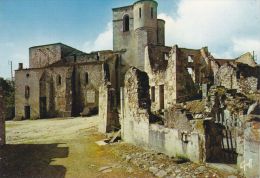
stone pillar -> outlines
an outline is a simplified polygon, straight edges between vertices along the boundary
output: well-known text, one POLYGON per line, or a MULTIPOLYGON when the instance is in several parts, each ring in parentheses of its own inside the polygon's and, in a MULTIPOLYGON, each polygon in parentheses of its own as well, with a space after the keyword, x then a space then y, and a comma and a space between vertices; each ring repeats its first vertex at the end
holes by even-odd
POLYGON ((109 124, 108 113, 108 107, 109 109, 108 102, 108 86, 106 85, 102 85, 99 89, 99 117, 100 121, 98 127, 99 132, 104 133, 105 133, 109 130, 107 130, 109 124))
POLYGON ((4 145, 5 143, 5 125, 4 110, 3 91, 1 87, 0 89, 0 146, 4 145))

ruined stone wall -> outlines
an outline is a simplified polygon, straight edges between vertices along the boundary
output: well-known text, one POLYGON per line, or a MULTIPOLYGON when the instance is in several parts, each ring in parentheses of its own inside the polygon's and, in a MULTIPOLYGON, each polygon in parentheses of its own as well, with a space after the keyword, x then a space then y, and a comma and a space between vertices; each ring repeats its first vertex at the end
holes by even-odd
POLYGON ((194 81, 193 82, 192 77, 188 72, 187 67, 185 64, 185 58, 177 46, 174 46, 170 53, 168 61, 168 65, 166 71, 166 80, 165 78, 166 84, 166 96, 167 100, 166 105, 167 107, 171 107, 174 103, 179 102, 181 102, 189 99, 193 97, 197 94, 197 89, 196 89, 194 81))
POLYGON ((79 66, 76 70, 77 75, 76 76, 77 85, 77 90, 78 98, 76 102, 81 104, 78 106, 81 108, 81 112, 86 107, 90 107, 88 106, 94 107, 98 107, 99 101, 99 88, 104 80, 104 72, 102 66, 103 65, 81 65, 83 66, 79 66), (88 78, 86 82, 86 74, 88 78))
POLYGON ((72 101, 71 94, 70 95, 72 88, 71 90, 72 74, 73 70, 72 67, 54 67, 56 68, 51 68, 47 69, 47 71, 50 75, 52 79, 53 83, 53 87, 51 92, 50 89, 47 95, 47 109, 48 107, 47 113, 48 111, 52 111, 55 113, 49 113, 50 116, 70 116, 71 114, 71 106, 69 106, 72 101), (51 100, 54 100, 54 107, 49 104, 51 100), (54 93, 51 96, 50 92, 54 93), (52 106, 53 107, 55 108, 53 110, 52 106))
POLYGON ((171 50, 169 54, 168 63, 165 76, 165 87, 167 88, 165 92, 165 108, 171 108, 177 101, 177 80, 176 76, 177 68, 175 67, 177 58, 177 50, 178 48, 176 44, 171 50))
POLYGON ((236 89, 238 88, 237 83, 236 72, 235 68, 227 63, 221 66, 220 67, 216 75, 215 85, 223 86, 230 89, 236 89))
POLYGON ((163 45, 164 47, 165 43, 165 21, 161 19, 158 19, 157 22, 157 36, 158 34, 157 40, 157 44, 159 45, 163 45))
POLYGON ((154 45, 150 45, 146 47, 145 52, 145 72, 148 74, 149 78, 150 90, 150 94, 152 102, 152 106, 151 109, 152 111, 156 111, 160 109, 160 91, 159 87, 161 86, 165 86, 165 81, 166 75, 165 71, 168 63, 168 59, 169 55, 170 47, 156 46, 154 45), (152 92, 154 92, 154 100, 152 97, 152 92))
POLYGON ((46 67, 57 62, 62 60, 66 59, 68 60, 64 62, 73 61, 74 61, 75 55, 79 55, 80 56, 86 54, 76 49, 69 46, 65 45, 61 43, 57 43, 55 44, 45 45, 41 46, 37 46, 29 48, 29 67, 32 68, 39 68, 46 67))
MULTIPOLYGON (((84 108, 89 106, 94 107, 98 107, 99 101, 99 88, 104 79, 104 68, 102 63, 89 63, 85 64, 51 67, 39 69, 20 70, 16 71, 16 92, 15 96, 16 106, 16 118, 25 118, 25 106, 30 106, 30 118, 41 118, 62 116, 61 117, 74 115, 78 115, 82 112, 84 108), (25 88, 27 85, 30 89, 30 96, 26 98, 25 95, 25 88)), ((115 75, 115 62, 111 61, 110 80, 114 87, 116 82, 115 75)))
POLYGON ((4 118, 5 116, 4 112, 5 110, 4 106, 3 91, 1 87, 0 90, 0 147, 5 144, 5 118, 4 118))
POLYGON ((150 106, 149 89, 149 83, 148 77, 146 73, 142 72, 136 68, 130 68, 126 74, 125 79, 124 101, 124 105, 123 112, 124 118, 122 119, 121 126, 123 139, 128 142, 143 146, 147 146, 149 133, 149 110, 150 106))
POLYGON ((51 64, 60 60, 61 58, 61 45, 59 44, 55 44, 53 45, 49 45, 34 47, 29 48, 29 67, 32 68, 38 68, 47 66, 51 64))
POLYGON ((123 113, 123 117, 121 121, 122 136, 125 141, 136 145, 155 150, 166 154, 172 156, 180 156, 185 157, 195 162, 199 162, 203 160, 203 150, 202 148, 204 144, 203 139, 200 138, 200 133, 203 133, 203 129, 188 132, 184 132, 176 128, 167 128, 161 125, 155 124, 151 124, 150 121, 152 115, 150 113, 150 99, 148 90, 149 86, 148 77, 146 73, 142 72, 135 68, 130 68, 126 75, 125 81, 123 113))

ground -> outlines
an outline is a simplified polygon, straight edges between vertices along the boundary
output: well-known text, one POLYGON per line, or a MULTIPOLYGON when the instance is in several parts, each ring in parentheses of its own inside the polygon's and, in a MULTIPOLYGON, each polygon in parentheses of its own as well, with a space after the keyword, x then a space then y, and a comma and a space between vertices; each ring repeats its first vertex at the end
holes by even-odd
POLYGON ((6 121, 7 143, 0 151, 0 177, 21 178, 64 178, 80 178, 109 177, 113 178, 118 177, 127 177, 132 178, 137 177, 148 178, 157 176, 160 177, 166 176, 177 177, 223 177, 226 175, 203 165, 199 165, 188 162, 179 164, 180 159, 170 158, 162 154, 144 150, 122 142, 101 146, 97 145, 95 142, 105 139, 105 136, 97 132, 98 117, 91 117, 89 118, 75 118, 39 120, 11 121, 6 121))

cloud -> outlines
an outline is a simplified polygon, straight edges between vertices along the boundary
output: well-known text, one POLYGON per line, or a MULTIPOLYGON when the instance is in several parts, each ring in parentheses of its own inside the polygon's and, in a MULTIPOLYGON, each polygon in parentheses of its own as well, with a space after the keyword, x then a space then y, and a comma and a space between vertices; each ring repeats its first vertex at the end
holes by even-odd
POLYGON ((226 0, 228 1, 220 0, 181 0, 177 8, 177 15, 173 16, 171 12, 159 14, 159 18, 166 20, 166 45, 172 45, 177 44, 180 46, 190 48, 200 48, 203 46, 208 46, 210 51, 218 57, 236 57, 247 51, 256 51, 259 57, 260 53, 259 45, 260 43, 260 18, 258 14, 260 10, 260 1, 256 0, 226 0))
POLYGON ((84 43, 83 48, 84 51, 88 52, 101 50, 105 50, 112 49, 113 33, 112 24, 113 23, 109 22, 104 32, 100 33, 94 41, 88 41, 84 43))

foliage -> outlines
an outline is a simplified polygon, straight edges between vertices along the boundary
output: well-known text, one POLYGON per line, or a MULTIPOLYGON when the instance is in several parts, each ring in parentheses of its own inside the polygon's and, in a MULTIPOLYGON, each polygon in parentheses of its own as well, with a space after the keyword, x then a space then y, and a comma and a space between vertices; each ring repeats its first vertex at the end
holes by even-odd
POLYGON ((11 119, 15 116, 14 115, 15 100, 14 97, 15 90, 14 87, 14 82, 10 81, 11 80, 6 80, 2 78, 0 78, 0 86, 3 90, 4 98, 5 112, 6 113, 5 116, 7 120, 10 119, 11 119))

